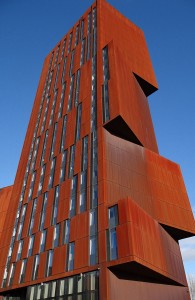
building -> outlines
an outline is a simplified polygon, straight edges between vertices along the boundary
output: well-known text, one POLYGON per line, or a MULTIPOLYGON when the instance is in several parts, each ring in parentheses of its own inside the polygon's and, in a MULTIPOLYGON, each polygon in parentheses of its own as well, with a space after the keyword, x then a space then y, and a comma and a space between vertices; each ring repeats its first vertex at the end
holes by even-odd
MULTIPOLYGON (((97 0, 48 55, 45 60, 14 184, 10 189, 9 206, 1 209, 5 217, 0 228, 1 232, 0 241, 0 278, 1 286, 0 293, 6 299, 131 299, 190 299, 185 276, 178 240, 195 235, 195 224, 179 165, 159 155, 147 97, 157 90, 157 84, 144 37, 143 32, 103 0, 97 0)), ((0 195, 1 204, 5 202, 5 194, 0 195)))

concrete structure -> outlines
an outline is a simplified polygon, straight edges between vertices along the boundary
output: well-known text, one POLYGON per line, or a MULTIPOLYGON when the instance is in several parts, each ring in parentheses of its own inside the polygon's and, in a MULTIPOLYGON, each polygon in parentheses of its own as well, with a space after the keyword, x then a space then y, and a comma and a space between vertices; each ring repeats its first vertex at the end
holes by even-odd
POLYGON ((0 281, 1 285, 0 293, 7 299, 136 299, 189 299, 189 295, 178 240, 195 234, 195 223, 179 166, 159 155, 147 97, 158 89, 143 32, 103 0, 97 0, 48 55, 45 60, 14 184, 6 218, 1 235, 0 281))

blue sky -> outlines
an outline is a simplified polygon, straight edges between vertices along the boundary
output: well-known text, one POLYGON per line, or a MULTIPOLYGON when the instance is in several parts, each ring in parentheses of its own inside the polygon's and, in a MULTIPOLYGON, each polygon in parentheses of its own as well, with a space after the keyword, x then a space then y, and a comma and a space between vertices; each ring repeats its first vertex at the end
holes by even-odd
MULTIPOLYGON (((195 140, 194 136, 195 126, 195 94, 194 90, 195 66, 195 0, 163 0, 135 0, 126 0, 122 1, 116 0, 109 0, 109 2, 144 31, 160 90, 153 94, 149 99, 154 126, 159 147, 160 154, 180 164, 191 203, 195 212, 195 140)), ((0 0, 0 65, 1 69, 0 76, 0 139, 1 143, 0 154, 0 187, 9 185, 13 183, 35 95, 44 58, 48 53, 79 18, 92 2, 88 0, 79 0, 71 1, 57 0, 53 1, 49 0, 18 0, 0 0)), ((182 250, 186 271, 195 275, 195 237, 181 242, 182 250)))

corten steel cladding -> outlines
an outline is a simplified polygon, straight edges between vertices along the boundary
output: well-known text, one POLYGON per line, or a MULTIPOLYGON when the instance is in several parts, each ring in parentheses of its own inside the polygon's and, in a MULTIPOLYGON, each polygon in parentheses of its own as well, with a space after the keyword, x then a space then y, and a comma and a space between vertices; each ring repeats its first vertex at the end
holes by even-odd
POLYGON ((157 90, 157 84, 147 48, 143 32, 104 0, 99 0, 94 3, 47 56, 45 60, 13 187, 0 190, 1 219, 0 228, 0 270, 1 294, 22 299, 57 299, 61 296, 88 299, 190 299, 184 270, 178 240, 195 235, 195 224, 179 165, 159 155, 147 97, 157 90))

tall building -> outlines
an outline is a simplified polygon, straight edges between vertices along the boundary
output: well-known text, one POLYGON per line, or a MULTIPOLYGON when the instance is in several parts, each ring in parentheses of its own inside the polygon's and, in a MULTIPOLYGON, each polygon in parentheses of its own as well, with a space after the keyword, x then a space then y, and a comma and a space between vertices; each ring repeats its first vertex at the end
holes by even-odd
MULTIPOLYGON (((10 189, 9 206, 0 209, 5 218, 0 227, 0 279, 1 285, 0 294, 6 299, 112 299, 154 299, 179 300, 190 299, 184 270, 178 240, 195 235, 195 224, 179 165, 159 155, 147 97, 158 88, 142 30, 129 21, 104 0, 97 0, 86 12, 47 56, 45 60, 14 184, 10 189)), ((1 203, 5 202, 5 190, 2 190, 1 203)))

